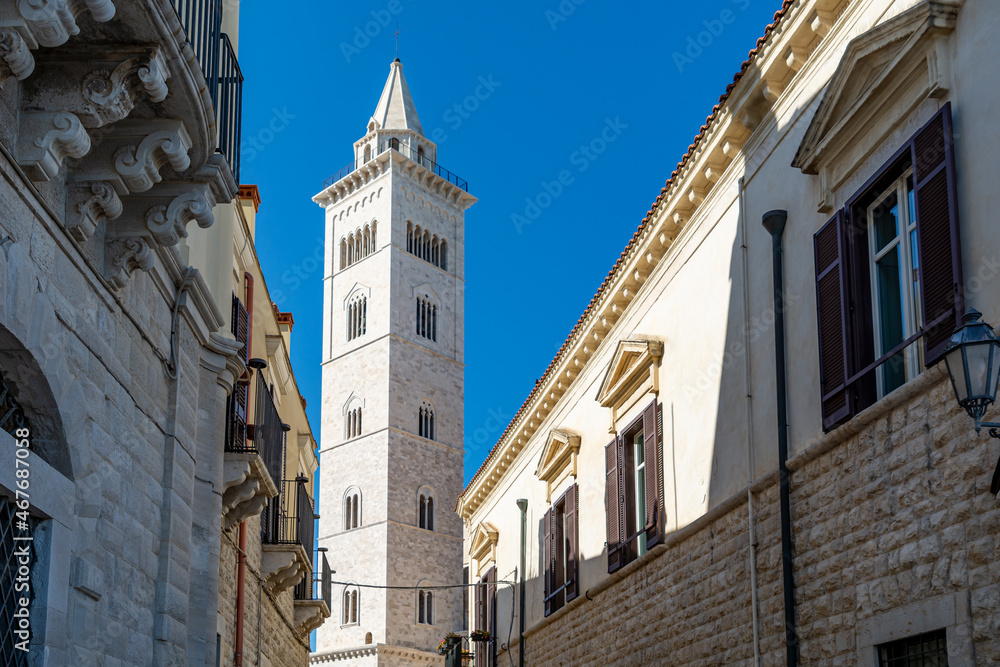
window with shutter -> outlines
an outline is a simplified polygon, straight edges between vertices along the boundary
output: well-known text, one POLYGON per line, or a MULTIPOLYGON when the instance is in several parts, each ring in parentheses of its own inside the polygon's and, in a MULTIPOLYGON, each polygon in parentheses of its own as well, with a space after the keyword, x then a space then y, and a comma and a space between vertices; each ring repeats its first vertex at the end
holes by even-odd
POLYGON ((650 548, 659 543, 660 533, 659 521, 660 517, 659 505, 660 499, 660 434, 658 430, 658 406, 655 400, 645 409, 643 416, 643 436, 644 516, 644 523, 646 548, 650 548))
POLYGON ((823 429, 828 431, 919 374, 926 367, 939 361, 964 309, 951 111, 949 102, 880 169, 814 237, 823 429))
POLYGON ((553 589, 553 570, 554 556, 552 528, 552 518, 553 510, 551 509, 544 514, 543 521, 543 555, 544 569, 543 578, 544 612, 547 617, 551 612, 550 596, 553 589))
POLYGON ((608 572, 612 573, 624 566, 622 550, 623 535, 622 520, 622 509, 623 501, 621 483, 621 460, 620 443, 617 438, 606 446, 606 509, 608 572))
MULTIPOLYGON (((249 382, 242 379, 235 384, 231 394, 227 400, 227 409, 225 450, 236 452, 246 451, 247 445, 247 419, 249 382)), ((248 360, 249 346, 249 314, 237 296, 232 294, 231 330, 237 342, 243 343, 242 355, 245 364, 248 360)))
POLYGON ((544 588, 544 608, 546 617, 561 608, 567 602, 578 596, 578 589, 576 585, 578 574, 577 557, 578 529, 577 498, 578 488, 575 483, 558 499, 546 513, 543 520, 544 528, 544 553, 545 561, 544 588))
POLYGON ((575 484, 567 490, 565 498, 565 515, 564 519, 565 533, 565 570, 566 590, 565 595, 567 603, 579 596, 579 574, 578 553, 579 535, 578 486, 575 484))

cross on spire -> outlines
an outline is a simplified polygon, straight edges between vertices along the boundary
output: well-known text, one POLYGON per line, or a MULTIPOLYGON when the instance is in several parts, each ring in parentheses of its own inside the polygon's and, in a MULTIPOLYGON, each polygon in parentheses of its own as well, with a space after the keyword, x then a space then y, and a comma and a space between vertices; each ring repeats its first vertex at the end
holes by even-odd
POLYGON ((395 39, 396 51, 396 59, 398 59, 398 36, 400 33, 398 21, 397 20, 396 30, 394 34, 395 39))

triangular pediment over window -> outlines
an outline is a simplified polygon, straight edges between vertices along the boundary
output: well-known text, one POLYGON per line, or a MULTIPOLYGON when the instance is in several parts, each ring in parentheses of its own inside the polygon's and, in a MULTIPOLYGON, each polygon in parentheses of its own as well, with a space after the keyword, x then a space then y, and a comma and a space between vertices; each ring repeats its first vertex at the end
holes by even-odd
POLYGON ((627 340, 619 342, 598 393, 598 401, 604 407, 619 407, 641 387, 648 379, 652 384, 651 388, 655 390, 655 367, 663 355, 663 343, 651 340, 627 340))
POLYGON ((535 474, 542 481, 551 483, 562 475, 568 466, 572 467, 572 475, 576 474, 575 458, 579 451, 581 439, 579 435, 562 429, 554 429, 550 433, 542 454, 535 474))
POLYGON ((912 8, 876 26, 855 38, 849 44, 800 145, 792 164, 807 174, 821 174, 825 167, 864 140, 870 147, 872 139, 878 139, 891 132, 893 121, 928 97, 945 98, 950 87, 950 71, 947 38, 954 29, 957 15, 963 0, 923 0, 912 8))
POLYGON ((493 525, 488 522, 482 522, 475 530, 471 540, 470 555, 473 559, 483 562, 489 559, 493 556, 498 539, 498 531, 493 525))

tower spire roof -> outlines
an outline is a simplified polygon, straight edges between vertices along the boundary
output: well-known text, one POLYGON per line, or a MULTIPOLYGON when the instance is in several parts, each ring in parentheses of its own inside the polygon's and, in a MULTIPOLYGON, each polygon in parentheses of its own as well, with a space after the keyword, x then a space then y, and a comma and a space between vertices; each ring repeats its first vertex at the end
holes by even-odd
POLYGON ((383 90, 376 109, 372 117, 378 124, 381 129, 402 129, 411 130, 423 135, 423 131, 405 79, 403 75, 401 62, 398 57, 390 64, 390 73, 383 90))

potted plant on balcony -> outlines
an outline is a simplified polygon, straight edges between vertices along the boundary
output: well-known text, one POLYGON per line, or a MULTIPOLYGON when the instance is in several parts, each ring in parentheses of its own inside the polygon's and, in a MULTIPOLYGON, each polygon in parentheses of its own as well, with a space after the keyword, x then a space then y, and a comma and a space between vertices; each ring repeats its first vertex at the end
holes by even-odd
POLYGON ((492 638, 489 632, 485 630, 476 630, 471 633, 470 637, 471 641, 485 643, 491 641, 492 638))
POLYGON ((448 655, 454 646, 462 643, 462 636, 453 632, 449 632, 440 642, 437 648, 437 652, 441 655, 448 655))

